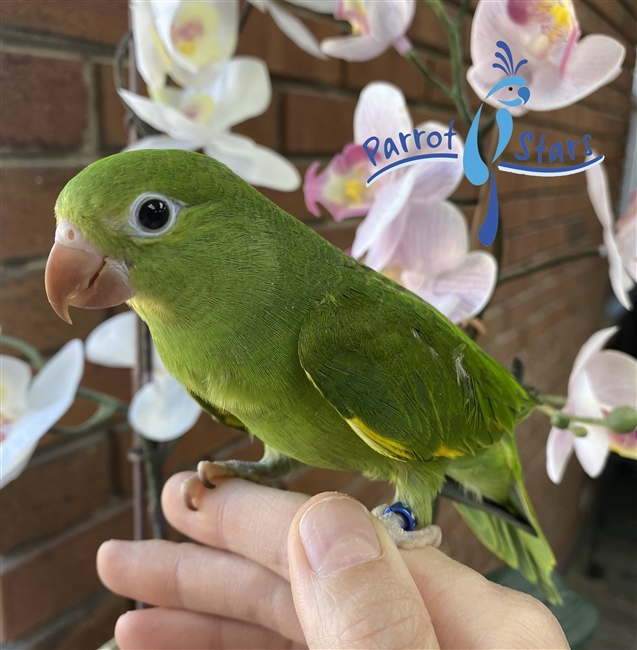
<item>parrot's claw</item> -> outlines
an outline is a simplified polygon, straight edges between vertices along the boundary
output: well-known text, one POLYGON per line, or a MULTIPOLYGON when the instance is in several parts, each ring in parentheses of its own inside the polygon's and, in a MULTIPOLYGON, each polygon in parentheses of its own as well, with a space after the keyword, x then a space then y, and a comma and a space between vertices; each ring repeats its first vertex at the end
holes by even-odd
POLYGON ((372 514, 380 519, 384 524, 394 540, 398 548, 408 550, 430 546, 437 548, 440 544, 442 539, 441 531, 439 527, 435 525, 431 525, 417 530, 405 530, 405 515, 399 513, 395 511, 389 511, 386 503, 373 509, 372 514))
POLYGON ((230 460, 228 461, 202 461, 198 463, 197 473, 183 481, 181 489, 185 504, 189 509, 194 511, 198 510, 197 505, 202 489, 214 489, 216 486, 214 480, 220 478, 240 478, 266 486, 272 486, 272 481, 279 477, 270 465, 264 463, 230 460))

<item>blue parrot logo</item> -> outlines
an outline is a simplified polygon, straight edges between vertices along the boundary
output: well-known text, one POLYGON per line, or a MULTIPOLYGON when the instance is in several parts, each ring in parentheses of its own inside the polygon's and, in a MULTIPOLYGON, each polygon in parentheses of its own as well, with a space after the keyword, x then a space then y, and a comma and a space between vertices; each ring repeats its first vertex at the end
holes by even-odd
MULTIPOLYGON (((509 47, 505 42, 499 40, 496 44, 501 51, 494 54, 499 61, 492 66, 503 71, 506 77, 497 83, 490 89, 485 98, 487 99, 496 92, 507 87, 511 95, 511 99, 503 99, 497 100, 506 107, 513 107, 528 103, 530 96, 530 91, 524 78, 517 75, 518 69, 529 61, 523 58, 514 66, 513 56, 509 47), (514 96, 514 89, 518 90, 514 96)), ((483 161, 478 148, 478 139, 479 125, 483 103, 477 112, 469 131, 463 157, 463 166, 466 177, 473 185, 480 186, 487 182, 490 172, 487 164, 483 161)), ((479 232, 479 241, 486 246, 492 244, 496 236, 498 225, 498 199, 495 178, 495 174, 491 174, 491 181, 489 201, 487 214, 479 232)), ((513 128, 513 119, 508 109, 503 107, 498 110, 495 117, 499 131, 499 137, 495 154, 492 161, 493 164, 505 149, 511 137, 513 128)))

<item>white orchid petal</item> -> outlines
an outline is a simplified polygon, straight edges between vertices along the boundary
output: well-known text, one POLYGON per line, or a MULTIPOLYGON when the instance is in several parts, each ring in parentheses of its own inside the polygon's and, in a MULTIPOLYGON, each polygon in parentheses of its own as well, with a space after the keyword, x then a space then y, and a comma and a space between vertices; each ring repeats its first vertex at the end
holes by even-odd
POLYGON ((210 129, 189 119, 181 112, 172 106, 159 103, 126 90, 120 90, 119 94, 132 111, 142 120, 155 128, 166 133, 177 140, 186 140, 196 142, 205 142, 210 134, 210 129))
MULTIPOLYGON (((585 174, 587 185, 587 189, 592 206, 601 224, 605 230, 613 227, 614 217, 611 202, 611 198, 606 169, 603 164, 599 164, 586 169, 585 174)), ((595 157, 595 151, 589 158, 595 157)))
POLYGON ((380 236, 374 241, 365 258, 365 264, 369 267, 377 271, 382 271, 390 262, 401 241, 408 219, 408 210, 404 209, 382 232, 380 236))
POLYGON ((368 138, 375 136, 379 138, 380 144, 376 162, 379 167, 384 167, 384 157, 382 153, 385 139, 392 138, 397 146, 401 146, 396 140, 401 132, 406 134, 412 131, 413 123, 402 91, 392 84, 381 82, 374 82, 367 85, 360 94, 354 115, 354 141, 362 146, 368 138))
POLYGON ((142 138, 127 146, 121 151, 133 151, 145 149, 174 149, 194 151, 202 147, 202 144, 185 140, 176 140, 166 135, 159 135, 155 136, 149 136, 142 138))
POLYGON ((375 200, 363 222, 358 226, 352 248, 352 256, 359 259, 370 249, 381 235, 386 227, 396 219, 407 203, 415 182, 415 167, 410 167, 404 175, 397 178, 383 187, 376 196, 375 200))
POLYGON ((546 451, 547 474, 554 483, 559 484, 563 477, 569 460, 572 455, 574 447, 574 436, 570 431, 558 429, 553 426, 549 434, 546 451))
POLYGON ((497 277, 497 263, 493 255, 485 251, 474 251, 469 253, 463 262, 457 268, 440 275, 433 281, 432 292, 438 296, 447 296, 453 298, 455 303, 452 309, 446 310, 441 309, 442 313, 454 323, 459 323, 466 319, 479 314, 489 302, 495 288, 497 277))
POLYGON ((410 213, 409 222, 405 231, 405 247, 408 268, 421 270, 430 277, 434 277, 441 273, 457 268, 466 257, 469 246, 469 237, 466 219, 458 207, 446 200, 430 204, 410 204, 410 213))
POLYGON ((70 406, 74 400, 84 369, 84 347, 81 339, 73 339, 52 357, 38 373, 31 384, 28 399, 28 407, 30 411, 46 409, 52 409, 51 413, 59 411, 59 415, 53 419, 50 426, 55 423, 70 406))
POLYGON ((571 386, 573 381, 581 372, 592 355, 602 350, 610 338, 620 329, 616 326, 600 330, 592 335, 581 348, 574 362, 569 381, 569 395, 572 393, 571 386))
POLYGON ((606 463, 607 458, 610 452, 609 447, 610 439, 607 431, 604 427, 593 425, 584 425, 588 433, 585 437, 578 437, 574 438, 575 453, 582 467, 587 474, 594 478, 600 475, 606 463))
POLYGON ((174 379, 169 377, 166 381, 153 381, 143 386, 134 396, 131 402, 128 415, 131 426, 147 439, 162 442, 172 440, 181 436, 194 426, 201 411, 199 405, 191 398, 183 387, 174 379))
POLYGON ((449 131, 450 125, 432 121, 427 121, 416 126, 415 130, 426 133, 421 139, 421 149, 416 151, 420 154, 439 153, 450 153, 458 155, 457 159, 437 160, 435 159, 424 161, 418 165, 418 174, 416 184, 410 200, 411 204, 418 201, 430 203, 439 202, 451 196, 461 182, 464 175, 463 166, 463 154, 464 148, 461 136, 457 134, 451 137, 451 150, 448 146, 448 139, 443 135, 449 131), (430 147, 427 142, 427 137, 436 131, 443 137, 441 144, 435 148, 430 147))
POLYGON ((40 371, 31 384, 27 402, 27 411, 25 415, 9 426, 7 438, 0 444, 0 482, 5 483, 5 476, 15 476, 15 469, 18 464, 23 463, 25 453, 54 425, 73 403, 84 368, 84 357, 82 340, 74 339, 65 345, 40 371))
POLYGON ((267 148, 256 144, 250 138, 232 133, 217 133, 207 144, 204 150, 206 154, 227 165, 230 169, 253 185, 267 187, 281 191, 294 191, 300 186, 301 178, 299 173, 295 166, 282 156, 267 148))
MULTIPOLYGON (((1 462, 0 471, 0 490, 19 476, 23 472, 37 447, 37 442, 27 447, 16 457, 11 465, 5 468, 4 462, 1 462)), ((0 460, 3 453, 1 443, 0 446, 0 460)))
POLYGON ((613 232, 611 229, 604 231, 603 238, 608 257, 609 267, 609 275, 613 291, 617 299, 624 308, 628 310, 632 310, 632 304, 629 293, 635 283, 624 268, 623 261, 617 246, 613 232))
POLYGON ((150 3, 146 1, 135 0, 130 3, 135 49, 135 55, 137 67, 141 76, 148 85, 154 87, 163 87, 170 62, 161 42, 155 26, 154 14, 150 3))
POLYGON ((593 355, 586 364, 585 368, 594 394, 599 403, 610 409, 622 406, 629 406, 637 409, 637 360, 629 355, 615 350, 604 350, 593 355))
POLYGON ((31 380, 32 373, 29 364, 22 360, 12 356, 4 355, 0 355, 0 413, 5 417, 11 420, 14 420, 24 413, 27 407, 28 391, 31 380))
POLYGON ((352 36, 332 37, 323 40, 320 45, 320 50, 325 54, 332 57, 352 62, 366 61, 378 56, 388 49, 390 43, 378 41, 371 36, 352 36))
POLYGON ((208 126, 215 131, 224 131, 239 123, 263 113, 269 105, 271 100, 271 87, 269 74, 266 64, 260 59, 253 57, 235 57, 225 67, 220 75, 207 90, 216 103, 215 110, 208 126))
POLYGON ((292 4, 299 6, 318 13, 330 14, 334 14, 338 6, 338 0, 287 0, 292 4))
POLYGON ((412 23, 416 6, 415 0, 363 0, 367 15, 371 35, 377 40, 383 42, 390 42, 404 35, 412 23))
POLYGON ((127 311, 108 319, 95 328, 86 339, 85 350, 86 357, 90 362, 104 366, 122 368, 134 368, 136 361, 137 317, 134 311, 127 311))
POLYGON ((317 58, 324 59, 328 58, 320 49, 317 39, 307 27, 295 16, 282 9, 273 1, 268 4, 268 11, 281 31, 297 45, 302 50, 317 58))

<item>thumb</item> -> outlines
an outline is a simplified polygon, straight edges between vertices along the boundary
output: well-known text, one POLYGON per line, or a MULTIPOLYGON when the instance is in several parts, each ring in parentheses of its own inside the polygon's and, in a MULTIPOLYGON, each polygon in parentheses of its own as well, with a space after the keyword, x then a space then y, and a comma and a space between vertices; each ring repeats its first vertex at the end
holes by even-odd
POLYGON ((296 610, 309 648, 340 649, 408 648, 435 649, 438 645, 429 615, 417 588, 392 539, 382 523, 374 517, 357 501, 342 494, 326 493, 312 498, 298 511, 290 527, 288 539, 288 556, 291 586, 296 610))

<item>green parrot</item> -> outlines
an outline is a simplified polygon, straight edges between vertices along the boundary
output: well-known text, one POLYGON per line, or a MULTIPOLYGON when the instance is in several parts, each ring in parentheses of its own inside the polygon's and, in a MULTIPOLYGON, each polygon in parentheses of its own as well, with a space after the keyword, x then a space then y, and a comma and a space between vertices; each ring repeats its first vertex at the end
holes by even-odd
MULTIPOLYGON (((484 500, 511 514, 508 520, 467 504, 456 507, 485 546, 540 587, 552 603, 561 601, 551 576, 555 561, 525 490, 514 438, 514 426, 532 410, 536 401, 508 372, 438 311, 391 280, 356 261, 275 205, 220 163, 201 154, 178 150, 142 150, 118 154, 91 164, 66 185, 56 203, 57 231, 45 274, 47 295, 55 311, 70 323, 68 307, 103 308, 127 302, 147 324, 165 366, 215 419, 258 436, 266 446, 261 462, 200 463, 195 481, 208 485, 217 476, 239 476, 255 480, 285 474, 298 462, 325 468, 360 472, 369 478, 389 480, 396 488, 396 505, 377 512, 402 547, 439 543, 438 527, 432 526, 432 504, 447 479, 460 486, 468 504, 484 500)), ((195 487, 186 484, 187 498, 195 487)))

